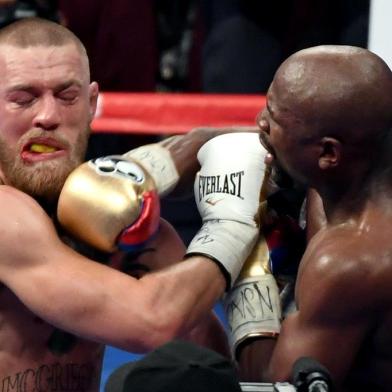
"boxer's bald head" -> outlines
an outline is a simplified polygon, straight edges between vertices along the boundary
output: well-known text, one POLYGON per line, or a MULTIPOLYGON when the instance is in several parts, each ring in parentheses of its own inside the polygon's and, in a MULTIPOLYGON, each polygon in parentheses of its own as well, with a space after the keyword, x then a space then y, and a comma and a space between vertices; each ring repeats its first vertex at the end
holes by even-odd
POLYGON ((0 30, 0 46, 7 45, 22 48, 26 48, 39 46, 54 47, 58 47, 71 44, 71 45, 75 45, 85 63, 89 78, 89 62, 85 47, 78 37, 68 29, 57 23, 45 19, 37 18, 25 18, 6 26, 0 30))
POLYGON ((282 64, 277 73, 273 83, 274 89, 280 91, 290 103, 290 110, 299 115, 300 119, 309 125, 311 129, 322 135, 338 136, 348 142, 359 142, 362 138, 373 137, 379 132, 389 129, 392 125, 392 73, 383 60, 368 50, 356 47, 344 46, 319 46, 297 52, 282 64))
POLYGON ((270 133, 268 140, 282 166, 294 177, 304 182, 312 182, 332 173, 334 181, 337 177, 336 167, 342 178, 350 172, 365 172, 373 160, 372 154, 378 154, 381 146, 392 127, 392 73, 383 60, 368 50, 349 46, 319 46, 300 51, 288 58, 278 69, 267 95, 267 109, 260 117, 261 129, 265 128, 264 118, 269 127, 265 133, 270 133))

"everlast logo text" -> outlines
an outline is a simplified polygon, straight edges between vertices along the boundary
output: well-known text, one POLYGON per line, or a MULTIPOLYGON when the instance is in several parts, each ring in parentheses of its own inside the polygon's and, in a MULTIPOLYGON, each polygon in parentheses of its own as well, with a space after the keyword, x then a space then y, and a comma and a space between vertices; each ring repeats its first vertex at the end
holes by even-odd
POLYGON ((244 170, 239 172, 235 172, 224 175, 210 176, 199 176, 199 201, 207 195, 214 193, 221 193, 233 195, 242 199, 243 197, 241 192, 242 178, 244 175, 244 170))

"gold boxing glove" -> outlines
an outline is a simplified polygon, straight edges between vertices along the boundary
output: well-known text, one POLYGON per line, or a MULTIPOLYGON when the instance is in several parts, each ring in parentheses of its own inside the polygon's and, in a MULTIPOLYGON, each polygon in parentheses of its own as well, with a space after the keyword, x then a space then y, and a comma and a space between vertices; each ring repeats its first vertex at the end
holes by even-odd
MULTIPOLYGON (((236 357, 238 347, 241 343, 250 338, 259 337, 276 337, 280 334, 281 317, 282 319, 281 303, 278 286, 270 268, 270 252, 264 235, 260 233, 259 238, 251 253, 248 257, 243 266, 241 272, 232 289, 224 298, 224 307, 229 327, 229 336, 230 344, 234 357, 236 357)), ((267 184, 270 176, 266 176, 263 186, 261 197, 265 200, 267 191, 267 184)), ((263 201, 261 211, 261 225, 266 215, 267 205, 267 201, 263 201)))
POLYGON ((269 250, 266 241, 261 234, 258 242, 246 262, 237 281, 232 289, 225 299, 224 304, 225 310, 230 328, 229 335, 232 351, 235 355, 240 344, 249 338, 258 337, 276 337, 280 334, 281 314, 281 306, 280 302, 279 289, 274 277, 269 270, 269 250))
POLYGON ((75 237, 100 250, 108 252, 113 252, 119 249, 127 251, 137 249, 145 243, 158 230, 160 213, 159 199, 154 181, 142 165, 132 159, 121 156, 108 156, 86 162, 74 170, 66 180, 59 198, 57 213, 60 224, 75 237))

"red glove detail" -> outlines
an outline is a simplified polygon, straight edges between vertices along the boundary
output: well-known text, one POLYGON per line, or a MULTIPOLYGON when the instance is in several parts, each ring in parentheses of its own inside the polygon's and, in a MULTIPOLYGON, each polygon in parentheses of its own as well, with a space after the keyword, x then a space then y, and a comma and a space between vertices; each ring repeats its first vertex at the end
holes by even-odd
POLYGON ((157 232, 159 227, 160 215, 160 202, 159 197, 156 191, 148 191, 143 194, 143 198, 141 214, 136 221, 121 232, 117 240, 117 244, 119 249, 127 252, 131 251, 135 251, 143 247, 149 239, 150 240, 157 232))

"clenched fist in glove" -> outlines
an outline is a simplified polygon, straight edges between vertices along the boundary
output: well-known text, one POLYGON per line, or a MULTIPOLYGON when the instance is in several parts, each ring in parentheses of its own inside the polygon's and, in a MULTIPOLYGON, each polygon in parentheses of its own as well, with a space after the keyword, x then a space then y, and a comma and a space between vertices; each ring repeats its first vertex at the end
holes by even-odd
POLYGON ((144 167, 132 159, 121 156, 109 156, 88 161, 77 168, 67 178, 59 198, 57 214, 60 224, 75 237, 100 250, 110 252, 118 250, 131 251, 141 246, 156 233, 159 225, 160 209, 159 198, 155 183, 151 176, 144 167))
POLYGON ((268 170, 264 162, 266 151, 259 141, 258 134, 254 133, 231 133, 215 137, 208 142, 199 150, 198 157, 201 168, 196 178, 194 188, 197 206, 203 222, 203 226, 192 240, 187 251, 187 255, 201 254, 215 260, 221 268, 227 280, 229 287, 234 283, 241 269, 243 263, 252 250, 259 234, 259 208, 264 194, 263 187, 268 170))

